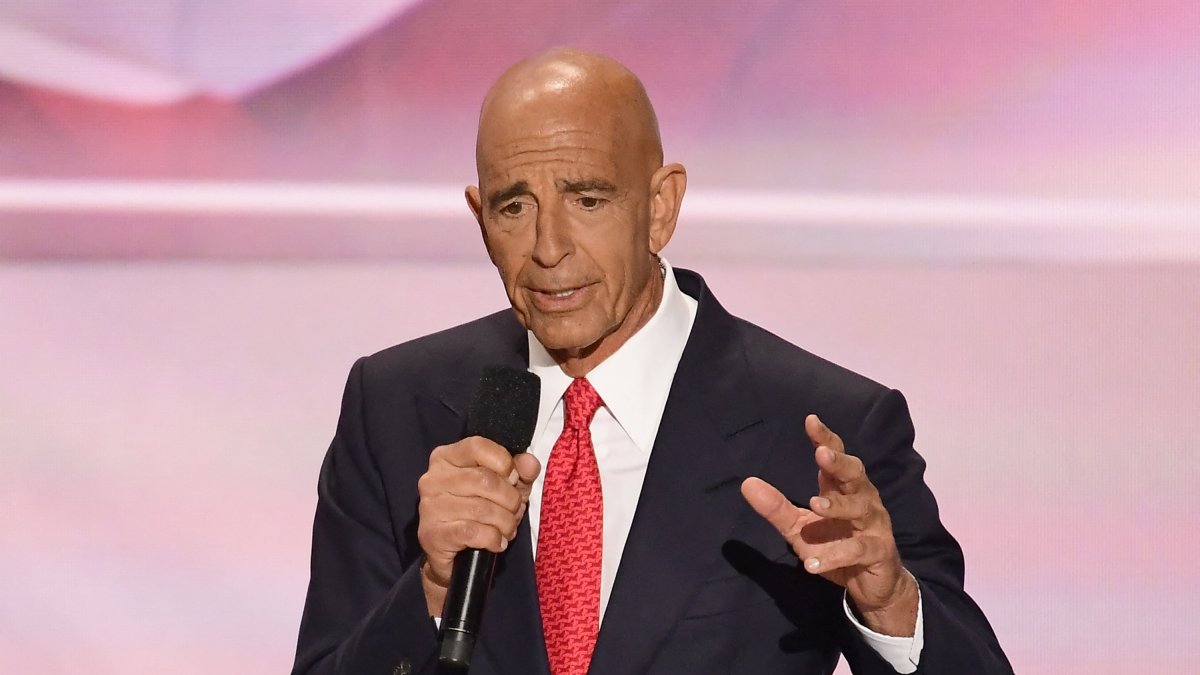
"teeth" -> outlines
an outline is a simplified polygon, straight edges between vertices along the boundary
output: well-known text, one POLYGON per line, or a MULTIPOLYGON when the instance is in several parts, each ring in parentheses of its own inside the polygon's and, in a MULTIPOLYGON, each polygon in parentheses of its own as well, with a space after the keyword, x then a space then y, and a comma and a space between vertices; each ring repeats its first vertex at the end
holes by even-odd
POLYGON ((567 297, 574 293, 576 289, 570 289, 561 291, 550 294, 556 298, 562 298, 567 297))

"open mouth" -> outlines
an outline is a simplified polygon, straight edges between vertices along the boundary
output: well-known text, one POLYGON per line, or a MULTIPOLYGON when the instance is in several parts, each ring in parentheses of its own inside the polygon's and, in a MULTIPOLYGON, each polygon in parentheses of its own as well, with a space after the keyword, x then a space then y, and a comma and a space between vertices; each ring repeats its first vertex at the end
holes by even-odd
POLYGON ((547 311, 566 311, 574 309, 585 301, 592 284, 586 284, 574 287, 542 289, 531 289, 534 302, 540 309, 547 311))

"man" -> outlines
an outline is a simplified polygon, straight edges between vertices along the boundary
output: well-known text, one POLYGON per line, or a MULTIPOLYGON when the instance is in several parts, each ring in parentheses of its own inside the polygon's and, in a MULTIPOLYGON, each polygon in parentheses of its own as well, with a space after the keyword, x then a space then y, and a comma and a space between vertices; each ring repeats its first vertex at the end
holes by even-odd
POLYGON ((351 371, 338 430, 321 471, 311 578, 294 673, 436 672, 436 631, 455 554, 469 546, 502 553, 472 665, 472 673, 830 673, 843 653, 856 673, 1011 673, 986 619, 962 589, 962 554, 938 520, 936 504, 921 478, 924 463, 912 448, 913 429, 902 396, 801 350, 725 312, 695 273, 673 269, 658 256, 672 236, 687 182, 682 165, 664 164, 656 119, 635 75, 606 57, 558 49, 517 64, 500 78, 483 102, 477 145, 478 185, 465 193, 513 309, 361 359, 351 371), (464 435, 464 411, 480 369, 493 364, 528 369, 542 377, 537 427, 529 452, 512 457, 494 442, 464 435))

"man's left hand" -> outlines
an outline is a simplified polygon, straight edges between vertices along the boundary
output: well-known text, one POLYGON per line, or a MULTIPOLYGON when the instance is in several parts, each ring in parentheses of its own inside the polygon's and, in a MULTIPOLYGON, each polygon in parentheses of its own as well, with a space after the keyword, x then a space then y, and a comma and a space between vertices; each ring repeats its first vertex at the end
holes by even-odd
POLYGON ((754 476, 743 481, 741 491, 748 503, 783 535, 803 563, 805 569, 845 588, 852 606, 865 625, 875 632, 896 636, 912 636, 915 630, 919 596, 915 580, 904 568, 895 543, 890 519, 878 491, 868 478, 862 460, 846 453, 842 440, 813 414, 805 419, 806 431, 815 448, 815 459, 818 466, 819 494, 810 499, 808 509, 795 506, 775 487, 754 476))

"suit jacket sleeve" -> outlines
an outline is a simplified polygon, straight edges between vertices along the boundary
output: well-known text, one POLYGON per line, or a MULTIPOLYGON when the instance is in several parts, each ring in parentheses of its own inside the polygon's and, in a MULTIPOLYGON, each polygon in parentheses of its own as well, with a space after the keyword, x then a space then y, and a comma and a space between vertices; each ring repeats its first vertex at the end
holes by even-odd
POLYGON ((435 663, 436 629, 428 613, 420 579, 421 553, 397 536, 376 457, 369 446, 364 411, 363 359, 358 360, 349 375, 337 430, 321 469, 313 537, 310 584, 301 623, 294 674, 382 674, 419 672, 431 669, 435 663))
MULTIPOLYGON (((878 489, 892 519, 896 542, 906 568, 917 578, 921 591, 924 620, 924 645, 916 672, 931 674, 977 673, 983 675, 1003 675, 1013 673, 985 616, 964 590, 964 565, 961 548, 941 524, 935 499, 923 479, 925 462, 914 450, 914 430, 904 397, 896 390, 883 390, 873 401, 854 438, 848 439, 848 451, 863 458, 869 477, 878 489)), ((855 633, 844 651, 856 673, 894 673, 891 668, 855 633)))

